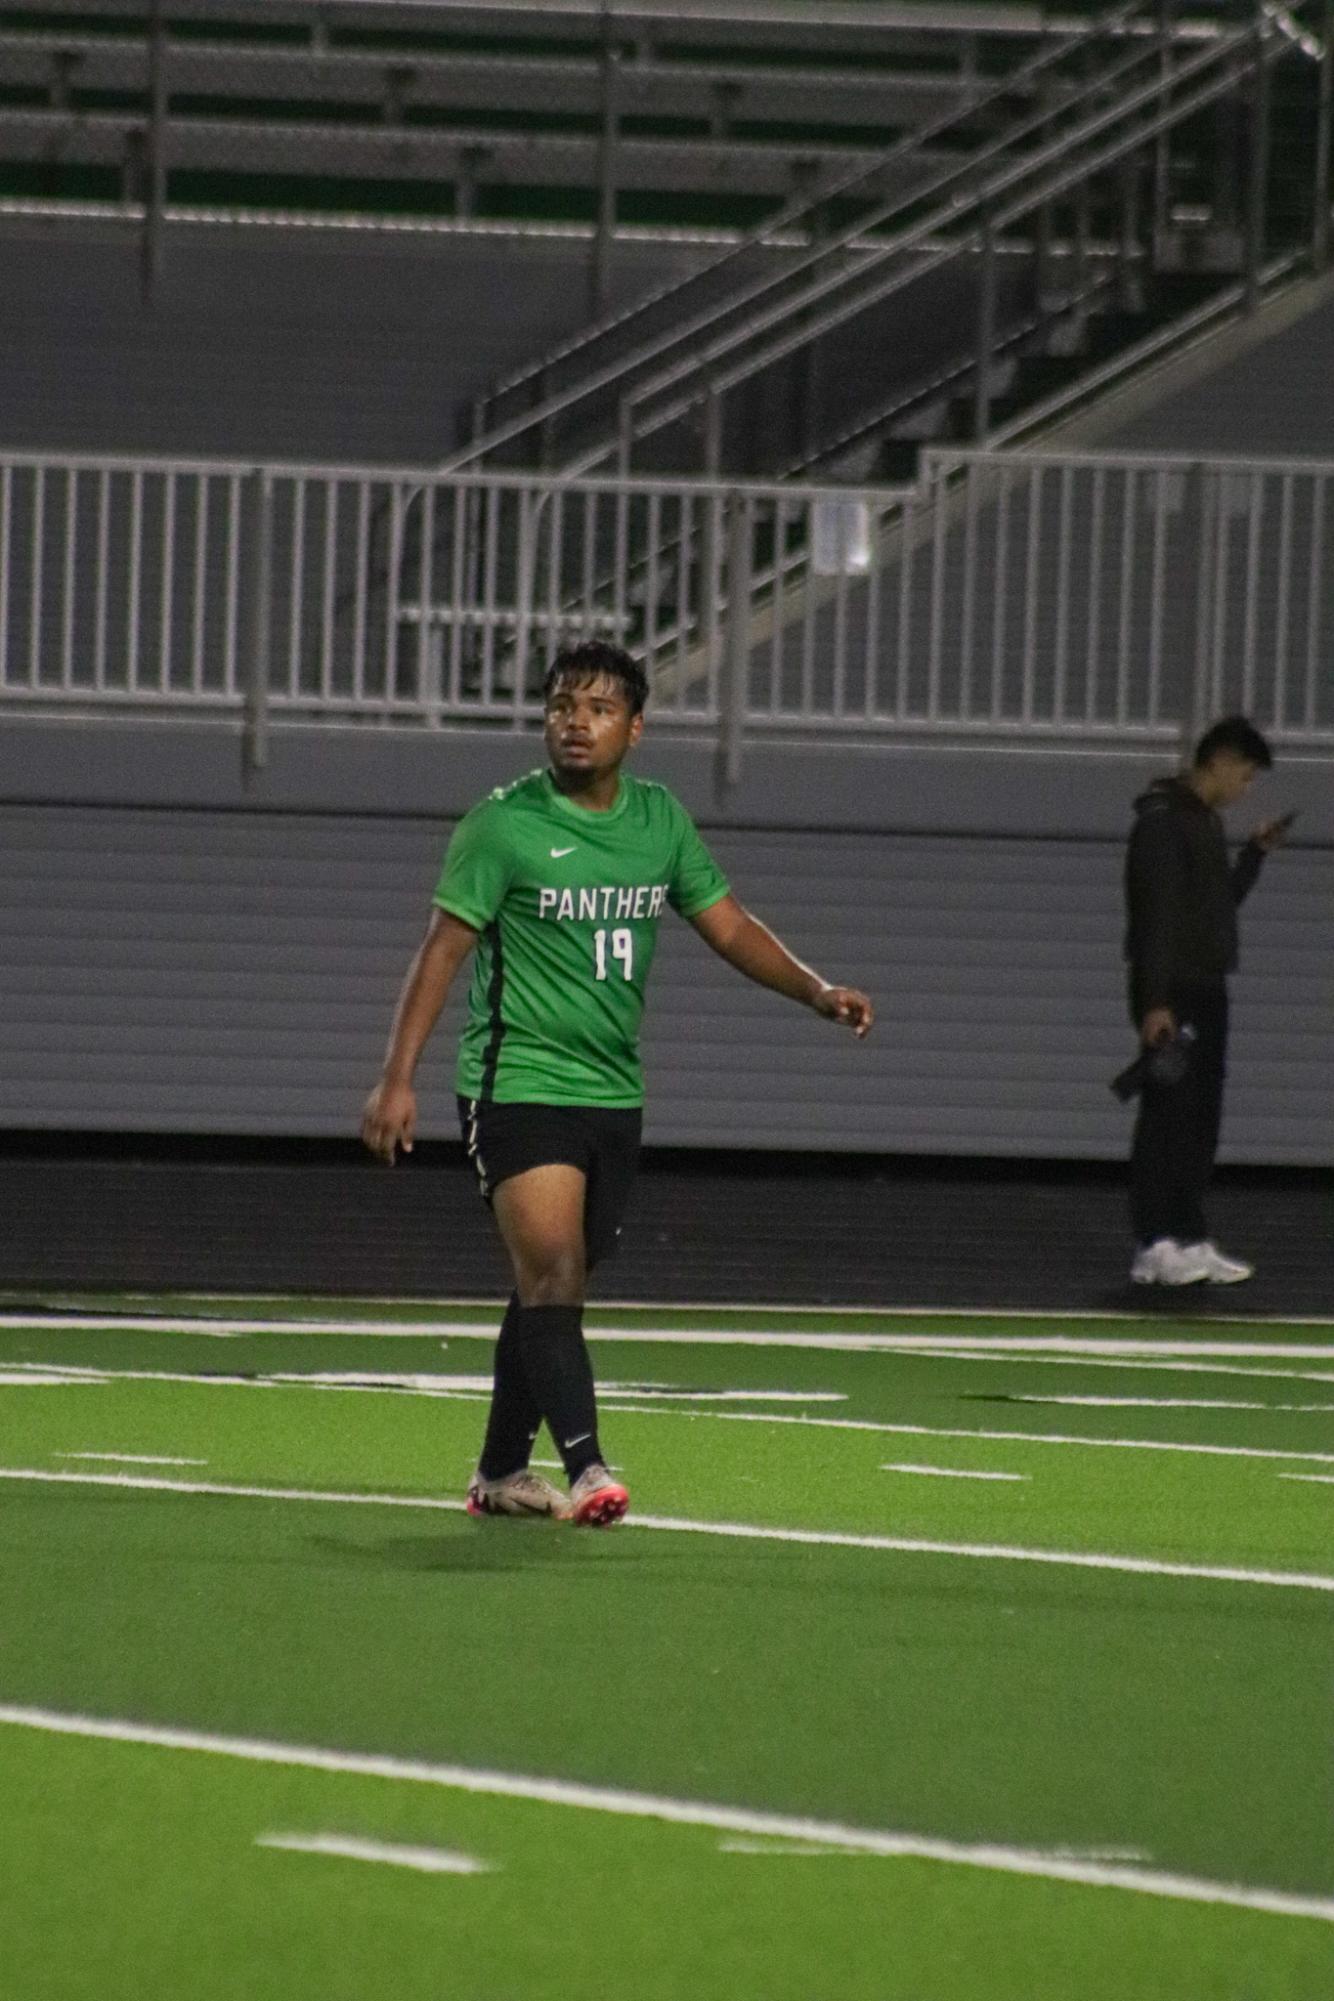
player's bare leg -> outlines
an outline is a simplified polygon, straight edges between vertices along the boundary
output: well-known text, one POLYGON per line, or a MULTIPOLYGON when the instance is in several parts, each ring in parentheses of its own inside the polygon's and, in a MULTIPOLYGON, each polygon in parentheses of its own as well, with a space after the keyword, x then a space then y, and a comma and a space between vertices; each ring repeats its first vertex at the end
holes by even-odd
POLYGON ((582 1308, 585 1290, 584 1207, 587 1180, 581 1169, 565 1163, 549 1163, 510 1176, 494 1190, 493 1211, 513 1267, 517 1295, 521 1308, 558 1306, 582 1308))
POLYGON ((629 1497, 606 1470, 597 1436, 596 1400, 591 1364, 581 1328, 586 1271, 584 1224, 586 1178, 581 1168, 553 1162, 508 1178, 494 1191, 493 1210, 513 1266, 518 1303, 515 1320, 529 1392, 553 1434, 570 1482, 573 1520, 580 1525, 608 1525, 623 1516, 629 1497))

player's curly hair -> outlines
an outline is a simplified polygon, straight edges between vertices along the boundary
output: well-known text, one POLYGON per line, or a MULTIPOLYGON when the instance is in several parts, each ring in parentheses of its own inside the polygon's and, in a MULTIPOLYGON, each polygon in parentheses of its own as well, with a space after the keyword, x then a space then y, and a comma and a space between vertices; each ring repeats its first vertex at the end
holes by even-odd
POLYGON ((556 687, 563 683, 583 684, 599 677, 605 677, 619 683, 624 690, 632 715, 641 714, 646 704, 648 688, 644 667, 623 649, 608 642, 593 639, 581 641, 562 648, 555 656, 543 680, 542 691, 544 701, 549 700, 556 687))

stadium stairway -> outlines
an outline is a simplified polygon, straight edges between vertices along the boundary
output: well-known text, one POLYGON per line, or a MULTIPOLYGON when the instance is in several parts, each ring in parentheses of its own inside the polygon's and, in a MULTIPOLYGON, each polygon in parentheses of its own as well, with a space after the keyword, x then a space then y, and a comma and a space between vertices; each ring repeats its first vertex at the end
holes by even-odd
POLYGON ((1151 348, 1155 357, 1198 331, 1201 310, 1244 286, 1246 308, 1311 252, 1319 203, 1315 190, 1319 44, 1291 16, 1187 22, 1164 44, 1157 15, 1131 6, 1096 15, 1077 33, 1055 40, 966 105, 900 139, 874 162, 780 210, 731 250, 500 381, 475 413, 476 437, 451 466, 539 465, 560 470, 870 480, 911 470, 913 443, 1011 440, 1032 411, 1048 416, 1058 388, 1069 402, 1151 348))

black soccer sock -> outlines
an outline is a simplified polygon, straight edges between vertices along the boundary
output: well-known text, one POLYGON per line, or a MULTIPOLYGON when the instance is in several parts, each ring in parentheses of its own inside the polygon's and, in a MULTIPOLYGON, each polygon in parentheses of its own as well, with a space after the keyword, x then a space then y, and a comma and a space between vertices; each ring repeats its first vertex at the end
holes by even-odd
POLYGON ((518 1325, 519 1305, 517 1293, 510 1298, 496 1344, 492 1400, 479 1468, 484 1478, 496 1481, 528 1465, 532 1445, 543 1416, 529 1386, 518 1325))
POLYGON ((519 1307, 514 1312, 529 1391, 549 1428, 571 1483, 589 1466, 602 1458, 597 1433, 596 1398, 591 1364, 582 1331, 582 1307, 568 1305, 519 1307))

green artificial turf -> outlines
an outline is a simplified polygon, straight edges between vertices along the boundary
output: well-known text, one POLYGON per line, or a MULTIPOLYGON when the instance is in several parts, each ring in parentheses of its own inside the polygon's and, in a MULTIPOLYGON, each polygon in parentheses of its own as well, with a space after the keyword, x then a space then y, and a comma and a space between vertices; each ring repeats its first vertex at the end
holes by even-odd
MULTIPOLYGON (((0 1480, 0 1704, 417 1759, 971 1843, 1142 1856, 1145 1870, 1334 1898, 1326 1770, 1334 1593, 1311 1588, 633 1526, 596 1536, 545 1523, 473 1522, 453 1510, 338 1497, 457 1502, 477 1447, 487 1351, 476 1339, 298 1333, 227 1338, 42 1322, 0 1330, 0 1468, 79 1478, 0 1480), (456 1379, 450 1396, 258 1379, 329 1373, 456 1379), (181 1492, 108 1480, 287 1488, 292 1498, 181 1492), (39 1368, 107 1372, 51 1383, 39 1368)), ((0 1722, 1 1991, 29 2001, 143 1997, 555 2001, 588 1986, 641 2001, 726 1994, 738 2001, 1132 2001, 1320 2001, 1334 1989, 1334 1924, 904 1857, 731 1852, 717 1831, 433 1786, 63 1736, 0 1722), (254 1846, 272 1831, 333 1832, 463 1850, 488 1872, 458 1877, 254 1846)), ((1331 1348, 1331 1363, 1263 1357, 1235 1376, 1033 1359, 611 1341, 596 1343, 608 1452, 626 1468, 636 1517, 1334 1576, 1334 1488, 1280 1477, 1333 1468, 1334 1413, 1280 1406, 1334 1404, 1334 1331, 1306 1328, 1285 1337, 1331 1348), (1015 1402, 1054 1394, 1226 1402, 1226 1409, 1015 1402), (1055 1442, 1072 1436, 1242 1448, 1239 1457, 1055 1442), (890 1433, 775 1417, 920 1427, 890 1433), (636 1409, 632 1390, 677 1393, 636 1409)), ((231 1302, 237 1317, 269 1317, 274 1302, 231 1302)), ((994 1324, 1040 1341, 1051 1322, 994 1324)))
POLYGON ((850 2001, 1028 2001, 1036 1993, 1150 2001, 1309 2001, 1326 1992, 1329 1964, 1321 1925, 909 1860, 725 1852, 714 1833, 364 1779, 278 1770, 196 1755, 9 1733, 6 1831, 18 1854, 46 1865, 25 1871, 24 1925, 7 1939, 6 1962, 25 2001, 59 2001, 95 1993, 117 2001, 172 1995, 257 2001, 363 2001, 390 1993, 399 2001, 512 2001, 579 1990, 578 1969, 595 1969, 597 1990, 654 2001, 723 1994, 795 2001, 838 1995, 850 2001), (490 1873, 457 1879, 255 1847, 264 1832, 336 1829, 460 1850, 492 1865, 490 1873))

